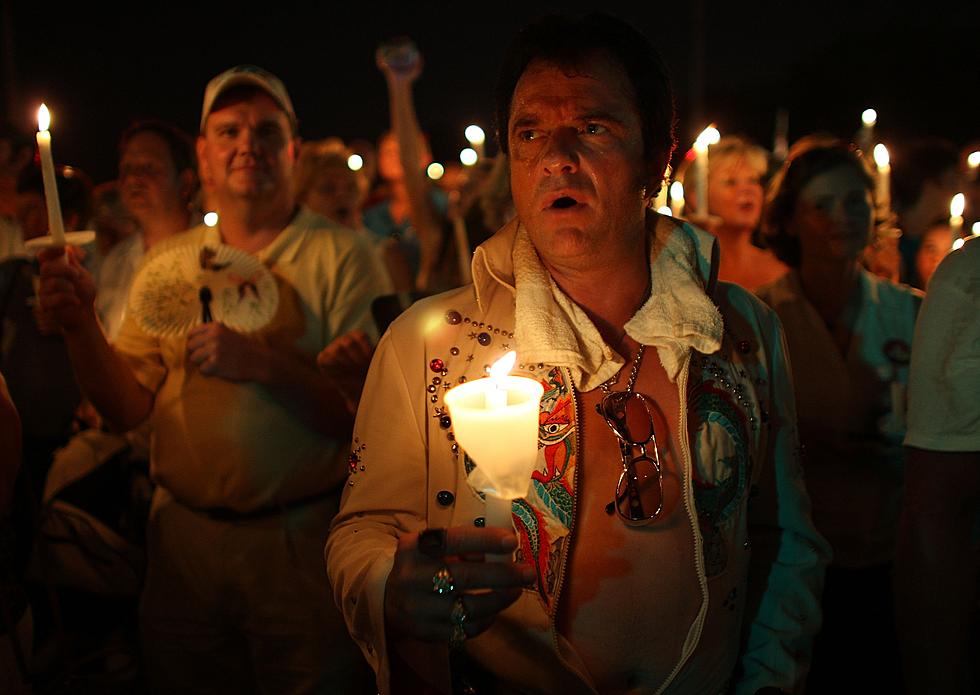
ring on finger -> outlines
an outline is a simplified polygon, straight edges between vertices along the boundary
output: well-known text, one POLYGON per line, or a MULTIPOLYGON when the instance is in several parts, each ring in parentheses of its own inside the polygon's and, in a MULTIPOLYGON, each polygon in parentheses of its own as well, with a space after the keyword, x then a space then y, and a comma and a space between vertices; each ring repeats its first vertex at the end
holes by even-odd
POLYGON ((450 638, 450 648, 455 649, 460 648, 467 637, 464 626, 468 616, 461 596, 458 596, 454 601, 452 610, 450 614, 450 621, 452 625, 452 634, 450 638))
POLYGON ((446 595, 454 591, 455 587, 454 579, 448 568, 444 566, 432 576, 432 591, 441 596, 446 595))

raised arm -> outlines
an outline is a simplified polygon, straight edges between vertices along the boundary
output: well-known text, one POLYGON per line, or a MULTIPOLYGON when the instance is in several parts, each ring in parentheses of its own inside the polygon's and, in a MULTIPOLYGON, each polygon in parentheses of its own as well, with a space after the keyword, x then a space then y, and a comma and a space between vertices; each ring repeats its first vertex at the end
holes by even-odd
POLYGON ((422 157, 425 150, 422 132, 418 122, 412 91, 413 84, 421 74, 423 65, 421 56, 412 44, 406 41, 392 49, 381 48, 376 55, 378 66, 385 76, 388 89, 392 132, 397 140, 405 185, 410 207, 409 215, 421 243, 421 262, 415 285, 422 291, 429 287, 443 244, 445 234, 442 217, 435 207, 429 195, 429 183, 423 171, 422 157))

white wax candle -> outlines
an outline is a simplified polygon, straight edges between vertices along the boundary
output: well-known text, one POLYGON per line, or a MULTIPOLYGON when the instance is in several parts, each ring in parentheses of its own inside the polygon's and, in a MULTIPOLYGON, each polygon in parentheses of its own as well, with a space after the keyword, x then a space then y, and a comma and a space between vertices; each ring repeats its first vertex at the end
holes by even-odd
POLYGON ((39 132, 36 137, 40 156, 45 197, 48 214, 49 233, 55 246, 65 246, 65 236, 51 148, 51 136, 49 131, 50 117, 47 107, 42 103, 38 113, 39 132))
POLYGON ((958 193, 951 198, 950 209, 949 225, 953 234, 954 239, 959 238, 962 234, 962 229, 964 221, 963 216, 965 209, 965 195, 962 193, 958 193))
MULTIPOLYGON (((537 461, 539 403, 544 389, 539 382, 525 377, 507 376, 501 379, 503 396, 506 400, 506 405, 488 408, 488 392, 496 390, 491 378, 476 379, 457 386, 446 393, 445 401, 450 411, 455 439, 475 463, 487 485, 482 491, 504 498, 514 499, 526 496, 530 482, 530 475, 537 461)), ((501 397, 494 394, 491 399, 501 397)))
POLYGON ((674 181, 670 186, 670 207, 672 217, 679 218, 683 212, 684 202, 684 189, 683 184, 679 181, 674 181))
POLYGON ((507 407, 507 392, 498 379, 490 377, 491 386, 485 390, 485 408, 488 410, 494 410, 507 407))
POLYGON ((880 210, 887 211, 890 209, 890 158, 886 146, 879 142, 873 149, 873 155, 877 168, 876 194, 878 206, 880 210))

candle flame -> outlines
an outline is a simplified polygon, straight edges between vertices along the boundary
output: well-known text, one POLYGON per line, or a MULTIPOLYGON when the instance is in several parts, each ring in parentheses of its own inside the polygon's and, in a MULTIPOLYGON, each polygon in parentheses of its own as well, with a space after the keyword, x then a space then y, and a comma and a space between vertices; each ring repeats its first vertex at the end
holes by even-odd
POLYGON ((695 151, 703 152, 708 146, 716 144, 720 141, 720 133, 713 123, 712 123, 699 134, 694 144, 695 151))
POLYGON ((980 167, 980 151, 973 151, 967 156, 967 161, 969 168, 974 169, 980 167))
POLYGON ((875 125, 877 120, 877 114, 876 110, 872 108, 868 108, 862 112, 861 119, 864 125, 869 127, 875 125))
POLYGON ((881 169, 888 167, 890 162, 889 152, 884 144, 879 143, 874 146, 873 153, 874 160, 878 168, 881 169))
POLYGON ((682 182, 678 181, 675 181, 670 185, 669 192, 671 200, 678 201, 682 201, 684 197, 684 187, 682 182))
POLYGON ((48 131, 50 124, 50 113, 46 105, 42 103, 38 111, 38 131, 48 131))
POLYGON ((958 193, 951 198, 950 209, 950 217, 961 217, 965 209, 965 195, 962 193, 958 193))
POLYGON ((966 240, 962 238, 958 238, 953 242, 952 247, 953 250, 958 250, 964 246, 966 240))
POLYGON ((471 124, 465 128, 464 135, 468 142, 474 145, 484 144, 486 138, 484 130, 479 125, 471 124))
POLYGON ((508 352, 495 362, 488 370, 489 374, 492 379, 498 380, 508 375, 516 362, 516 352, 512 350, 508 352))
POLYGON ((347 164, 348 168, 352 171, 358 171, 362 169, 364 164, 363 159, 361 156, 355 153, 350 155, 347 160, 347 164))
POLYGON ((662 206, 657 209, 658 214, 669 216, 672 215, 672 209, 668 206, 662 206))
POLYGON ((459 156, 461 163, 465 166, 471 166, 475 165, 479 157, 477 152, 473 148, 469 148, 462 149, 459 156))
POLYGON ((427 167, 426 172, 427 176, 432 180, 438 180, 442 178, 445 172, 444 166, 438 162, 433 162, 427 167))
POLYGON ((980 221, 972 223, 971 232, 973 236, 980 236, 980 221))

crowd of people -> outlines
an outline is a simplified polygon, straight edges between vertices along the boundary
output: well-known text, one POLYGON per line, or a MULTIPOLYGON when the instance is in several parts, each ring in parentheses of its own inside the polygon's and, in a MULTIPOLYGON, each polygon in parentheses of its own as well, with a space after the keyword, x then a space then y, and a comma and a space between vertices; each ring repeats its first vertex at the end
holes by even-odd
POLYGON ((499 155, 435 182, 425 174, 432 157, 411 92, 423 73, 422 55, 409 40, 384 44, 375 57, 386 86, 392 127, 373 144, 332 138, 304 143, 286 84, 260 67, 234 66, 206 84, 196 139, 163 121, 136 121, 120 135, 118 179, 95 186, 79 167, 58 166, 56 182, 66 230, 94 229, 94 239, 80 246, 48 243, 45 187, 31 142, 12 130, 0 132, 0 419, 0 688, 3 692, 314 693, 574 693, 974 692, 980 619, 980 335, 980 242, 953 243, 980 213, 980 182, 952 144, 929 137, 895 150, 891 188, 884 195, 869 154, 842 138, 818 132, 799 139, 781 160, 743 136, 727 135, 710 148, 709 166, 676 150, 676 117, 668 71, 651 41, 618 19, 603 14, 539 19, 520 32, 506 51, 494 93, 499 155), (445 395, 512 349, 517 351, 516 373, 541 382, 538 455, 527 496, 513 500, 508 528, 491 525, 480 466, 457 440, 445 395), (686 185, 686 211, 672 217, 654 206, 672 168, 686 185), (232 323, 230 305, 270 308, 252 326, 232 323), (949 220, 949 199, 967 192, 965 219, 949 220), (167 272, 185 259, 192 269, 190 284, 167 272))

